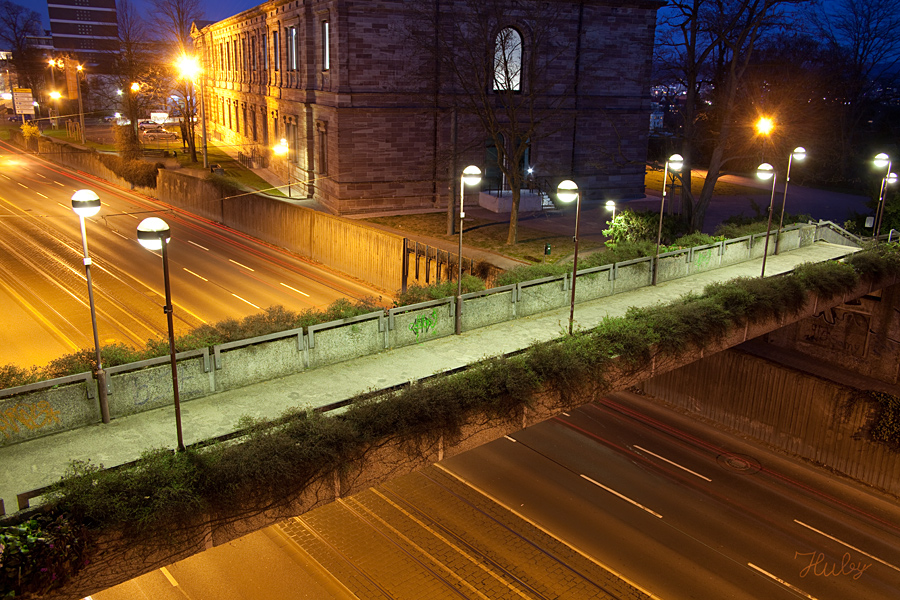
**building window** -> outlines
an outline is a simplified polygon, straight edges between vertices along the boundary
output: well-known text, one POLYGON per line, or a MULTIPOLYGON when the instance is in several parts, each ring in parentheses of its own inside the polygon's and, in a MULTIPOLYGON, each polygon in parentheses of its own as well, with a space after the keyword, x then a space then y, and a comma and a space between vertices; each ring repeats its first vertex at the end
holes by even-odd
POLYGON ((274 68, 275 71, 279 71, 280 67, 280 55, 279 38, 279 34, 278 30, 274 30, 272 33, 273 58, 274 68))
POLYGON ((287 28, 288 58, 288 70, 297 70, 299 61, 298 57, 297 30, 294 26, 287 28))
POLYGON ((261 46, 260 50, 263 57, 263 66, 266 71, 270 70, 269 69, 269 60, 267 44, 268 37, 264 33, 260 38, 261 46))
POLYGON ((327 154, 327 123, 323 121, 316 121, 317 139, 317 145, 316 168, 317 173, 324 175, 327 175, 328 171, 327 154))
POLYGON ((322 67, 324 71, 330 70, 330 34, 329 21, 322 21, 322 46, 323 58, 322 67))
POLYGON ((225 70, 230 72, 231 68, 231 53, 230 44, 226 42, 225 45, 225 70))
POLYGON ((512 28, 505 28, 498 33, 495 43, 493 91, 521 91, 522 62, 522 38, 518 31, 512 28))
POLYGON ((236 73, 240 68, 240 55, 239 40, 235 39, 232 42, 232 53, 233 69, 236 73))
POLYGON ((250 41, 250 59, 251 63, 250 68, 253 72, 257 70, 257 59, 256 42, 256 38, 252 37, 250 41))

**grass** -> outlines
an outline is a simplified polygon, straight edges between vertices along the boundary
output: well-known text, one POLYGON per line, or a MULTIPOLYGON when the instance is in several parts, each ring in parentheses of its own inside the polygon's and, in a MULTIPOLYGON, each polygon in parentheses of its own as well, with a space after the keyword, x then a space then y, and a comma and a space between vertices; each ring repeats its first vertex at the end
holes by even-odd
MULTIPOLYGON (((287 194, 280 189, 273 188, 271 184, 230 156, 219 146, 211 143, 207 148, 207 157, 210 165, 219 164, 225 172, 225 176, 233 180, 240 186, 250 190, 265 190, 269 195, 287 197, 287 194)), ((202 148, 198 146, 197 151, 198 163, 191 163, 190 156, 188 152, 180 152, 175 158, 182 168, 193 169, 203 169, 202 158, 202 148)))
MULTIPOLYGON (((714 194, 724 196, 749 195, 757 195, 764 194, 765 190, 724 182, 720 180, 716 183, 714 194)), ((645 178, 645 187, 648 189, 661 191, 663 183, 663 171, 651 170, 648 169, 645 178)), ((691 182, 693 183, 691 189, 698 195, 705 182, 705 176, 692 173, 691 182)))
MULTIPOLYGON (((555 263, 572 255, 574 251, 573 235, 556 235, 543 230, 531 228, 520 221, 518 229, 518 245, 510 246, 506 244, 509 226, 508 222, 500 222, 467 217, 463 233, 465 245, 532 262, 540 262, 555 263), (544 256, 544 247, 548 242, 551 246, 551 256, 544 256)), ((441 212, 365 218, 366 222, 383 225, 402 231, 420 234, 448 241, 458 241, 458 235, 447 235, 447 221, 446 212, 441 212)), ((579 257, 584 252, 603 247, 604 236, 597 234, 583 234, 579 235, 579 257)))

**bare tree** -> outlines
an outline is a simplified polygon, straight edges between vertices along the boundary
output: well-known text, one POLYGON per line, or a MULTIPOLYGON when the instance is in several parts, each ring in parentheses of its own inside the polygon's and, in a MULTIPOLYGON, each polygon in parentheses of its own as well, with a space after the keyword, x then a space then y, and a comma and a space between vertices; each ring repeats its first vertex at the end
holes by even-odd
POLYGON ((133 157, 140 154, 140 142, 138 134, 138 122, 154 105, 160 103, 159 90, 170 89, 169 72, 161 67, 157 48, 150 40, 145 22, 142 15, 129 0, 117 0, 118 28, 118 39, 115 44, 118 51, 114 56, 114 75, 109 76, 107 89, 115 90, 115 102, 120 104, 125 117, 130 121, 131 125, 119 134, 120 151, 126 156, 133 157))
MULTIPOLYGON (((182 56, 193 56, 193 43, 190 35, 192 23, 204 17, 201 0, 151 0, 156 16, 153 22, 164 35, 169 52, 168 64, 178 65, 182 56)), ((179 99, 179 108, 181 112, 180 125, 192 162, 197 162, 195 126, 198 100, 192 80, 176 72, 175 94, 179 99)))
POLYGON ((690 229, 695 232, 702 229, 706 212, 722 168, 734 156, 730 155, 733 134, 750 123, 738 123, 735 118, 736 101, 740 86, 756 46, 763 35, 783 23, 785 5, 801 3, 807 0, 675 0, 661 10, 656 61, 666 67, 664 73, 680 82, 686 92, 682 111, 684 167, 681 176, 683 182, 682 213, 690 229), (709 136, 709 160, 706 180, 699 195, 691 188, 691 173, 701 131, 709 136))
POLYGON ((450 99, 452 109, 463 118, 473 118, 480 126, 481 135, 459 143, 463 147, 484 149, 484 139, 488 139, 496 150, 498 167, 510 191, 512 204, 507 244, 517 244, 520 193, 525 184, 524 159, 530 146, 536 139, 551 134, 560 122, 558 107, 571 102, 572 82, 563 82, 557 74, 571 72, 571 65, 560 58, 573 42, 560 35, 558 28, 570 7, 533 0, 465 0, 465 2, 444 7, 421 5, 409 23, 410 46, 418 55, 426 77, 431 75, 433 90, 445 102, 450 99))
POLYGON ((42 64, 39 52, 28 43, 28 37, 42 34, 40 15, 34 11, 6 0, 1 0, 0 5, 0 43, 12 53, 12 62, 21 84, 36 90, 41 79, 42 64))
POLYGON ((828 58, 833 79, 833 92, 844 108, 840 115, 840 139, 838 143, 842 155, 841 171, 846 178, 851 167, 850 159, 855 153, 857 138, 863 122, 881 100, 882 91, 896 86, 900 72, 900 11, 896 0, 837 0, 829 3, 818 2, 809 13, 814 32, 824 41, 830 53, 828 58))

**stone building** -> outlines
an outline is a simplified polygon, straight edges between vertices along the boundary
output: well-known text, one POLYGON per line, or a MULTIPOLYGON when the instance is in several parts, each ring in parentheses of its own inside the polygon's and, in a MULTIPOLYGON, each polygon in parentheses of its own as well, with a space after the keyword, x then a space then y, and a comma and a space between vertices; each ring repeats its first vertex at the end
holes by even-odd
POLYGON ((534 171, 533 180, 550 190, 561 179, 575 179, 589 200, 600 201, 642 196, 650 110, 649 75, 658 0, 426 0, 273 0, 216 23, 194 23, 193 40, 204 64, 206 121, 210 137, 233 147, 291 181, 293 194, 313 198, 335 214, 446 207, 464 165, 477 164, 487 173, 481 188, 489 192, 504 187, 505 179, 498 170, 496 145, 486 130, 492 120, 532 119, 536 124, 517 169, 534 171), (489 116, 476 109, 502 99, 523 103, 518 113, 500 111, 489 116))

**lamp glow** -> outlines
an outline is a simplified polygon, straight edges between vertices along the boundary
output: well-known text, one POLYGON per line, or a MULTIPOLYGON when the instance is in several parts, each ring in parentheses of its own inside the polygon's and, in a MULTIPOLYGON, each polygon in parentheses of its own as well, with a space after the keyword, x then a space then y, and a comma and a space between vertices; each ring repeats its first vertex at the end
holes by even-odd
POLYGON ((157 217, 150 217, 142 221, 137 227, 137 234, 138 240, 143 246, 149 250, 160 250, 164 240, 167 244, 170 239, 170 229, 167 223, 163 220, 157 217))
POLYGON ((88 217, 93 216, 98 213, 101 207, 101 203, 99 197, 93 190, 83 189, 75 192, 71 198, 72 207, 75 213, 82 217, 88 217))

